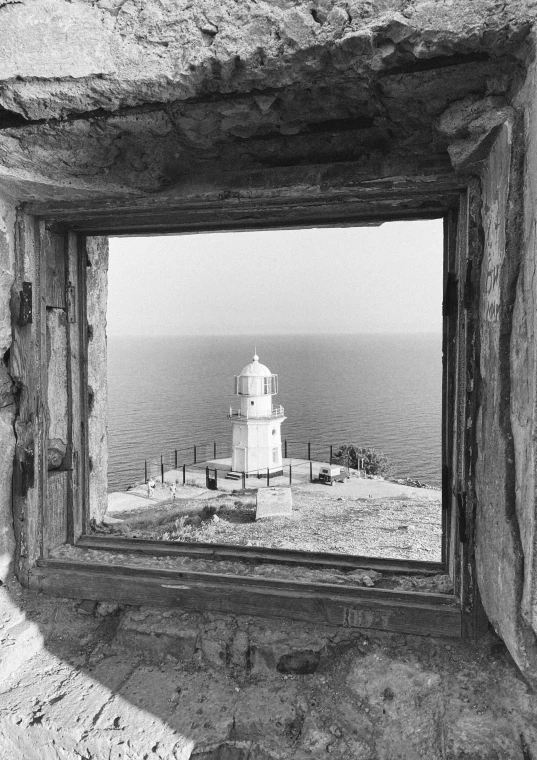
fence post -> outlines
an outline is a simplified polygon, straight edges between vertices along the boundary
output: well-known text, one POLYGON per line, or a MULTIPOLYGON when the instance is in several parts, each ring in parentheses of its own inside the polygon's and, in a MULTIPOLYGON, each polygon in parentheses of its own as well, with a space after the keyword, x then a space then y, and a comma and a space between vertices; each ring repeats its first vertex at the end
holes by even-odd
POLYGON ((177 454, 178 454, 177 450, 175 450, 175 464, 174 466, 176 470, 178 466, 178 458, 177 454))
POLYGON ((217 448, 216 441, 214 441, 213 444, 213 454, 215 460, 217 456, 217 448))
POLYGON ((284 442, 284 457, 287 458, 287 439, 285 439, 284 442))
POLYGON ((182 465, 183 477, 183 485, 185 485, 186 481, 186 465, 184 464, 182 465))
POLYGON ((311 460, 311 444, 312 443, 308 442, 308 460, 311 460))
POLYGON ((218 472, 216 468, 215 471, 215 489, 218 490, 218 472))
POLYGON ((209 485, 209 469, 207 465, 206 470, 206 487, 210 486, 209 485))
POLYGON ((333 453, 333 446, 334 445, 330 444, 330 463, 332 463, 333 453))
POLYGON ((313 482, 312 466, 312 462, 311 459, 309 463, 310 465, 310 482, 313 482))
POLYGON ((242 473, 242 485, 244 491, 246 487, 246 475, 244 471, 242 473))
POLYGON ((147 460, 144 460, 144 480, 146 483, 148 479, 147 476, 147 460))
POLYGON ((197 462, 197 454, 196 445, 194 445, 194 464, 198 463, 197 462))
POLYGON ((271 486, 270 485, 270 471, 268 467, 267 469, 267 487, 271 486))
POLYGON ((161 453, 161 482, 163 486, 164 484, 164 469, 163 456, 161 453))
POLYGON ((291 487, 292 483, 292 467, 293 466, 289 465, 289 484, 291 487))

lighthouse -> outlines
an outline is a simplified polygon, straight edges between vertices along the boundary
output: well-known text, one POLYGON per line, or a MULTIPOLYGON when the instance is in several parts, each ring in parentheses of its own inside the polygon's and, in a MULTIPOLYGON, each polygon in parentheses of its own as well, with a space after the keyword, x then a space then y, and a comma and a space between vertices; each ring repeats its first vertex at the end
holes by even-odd
POLYGON ((232 421, 232 471, 237 472, 245 472, 251 474, 266 473, 267 469, 273 474, 282 473, 281 424, 285 419, 283 406, 273 406, 273 397, 278 391, 278 376, 270 372, 269 368, 259 362, 259 357, 255 354, 251 363, 244 367, 241 373, 235 377, 235 392, 239 399, 239 409, 230 408, 229 417, 232 421))

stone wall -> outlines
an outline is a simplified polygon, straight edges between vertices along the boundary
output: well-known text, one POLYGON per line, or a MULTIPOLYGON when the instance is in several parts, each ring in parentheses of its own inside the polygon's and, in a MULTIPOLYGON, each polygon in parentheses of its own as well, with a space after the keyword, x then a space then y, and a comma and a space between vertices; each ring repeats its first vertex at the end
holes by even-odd
POLYGON ((536 430, 537 362, 537 270, 537 63, 532 63, 524 86, 514 102, 523 115, 523 142, 519 147, 519 160, 523 174, 523 184, 519 191, 518 222, 520 226, 519 238, 514 242, 522 251, 513 310, 513 329, 511 337, 510 355, 511 375, 513 381, 511 389, 510 412, 515 454, 515 485, 516 513, 519 520, 524 561, 522 600, 522 616, 537 634, 537 518, 535 502, 536 430))
POLYGON ((534 66, 517 101, 518 107, 499 132, 482 172, 483 200, 484 251, 481 277, 480 330, 480 405, 477 429, 476 504, 476 555, 478 582, 484 606, 490 621, 506 642, 516 661, 529 678, 535 679, 537 671, 537 619, 535 615, 535 537, 534 421, 536 397, 535 372, 535 189, 536 151, 534 66))
POLYGON ((7 578, 12 569, 15 549, 13 527, 12 502, 12 471, 15 446, 14 424, 15 414, 15 389, 6 367, 5 357, 11 346, 11 311, 10 306, 11 292, 15 271, 15 207, 14 202, 0 197, 0 582, 7 578))
MULTIPOLYGON (((331 191, 329 168, 349 162, 356 187, 381 178, 392 191, 408 173, 423 173, 432 181, 453 170, 482 174, 484 250, 480 330, 480 404, 475 499, 477 576, 486 612, 528 679, 537 674, 537 576, 535 544, 536 259, 537 157, 537 86, 530 31, 536 15, 534 0, 450 2, 388 0, 257 3, 163 3, 158 0, 36 0, 32 2, 0 2, 0 180, 18 200, 67 204, 78 199, 97 203, 164 194, 178 187, 186 199, 197 187, 238 203, 252 192, 252 170, 269 194, 279 197, 278 172, 290 167, 301 167, 301 187, 288 189, 288 198, 331 191), (325 174, 308 169, 315 163, 328 167, 325 174), (270 183, 262 172, 272 171, 270 183)), ((21 401, 2 360, 11 343, 10 292, 15 274, 32 279, 35 261, 14 261, 15 201, 0 200, 0 579, 9 575, 14 548, 10 490, 16 402, 21 401)), ((106 505, 106 351, 105 320, 107 248, 105 239, 89 239, 90 513, 99 522, 106 505)), ((25 511, 21 494, 16 518, 32 537, 31 546, 18 544, 30 565, 38 554, 40 521, 25 511)), ((47 408, 59 425, 54 440, 65 442, 64 398, 51 391, 47 408)), ((24 448, 34 421, 26 418, 17 429, 18 444, 24 448)), ((57 309, 48 315, 50 334, 58 335, 51 320, 66 318, 57 309)), ((31 259, 33 227, 28 223, 26 257, 31 259)), ((49 361, 59 358, 51 342, 49 361)), ((205 657, 217 650, 207 643, 205 657)), ((22 371, 25 356, 16 357, 22 371)))
POLYGON ((18 393, 7 370, 7 355, 11 348, 12 334, 11 293, 16 271, 15 250, 16 220, 15 201, 5 197, 0 197, 0 684, 40 650, 43 641, 37 625, 29 620, 9 589, 13 589, 16 594, 21 594, 13 576, 16 553, 12 503, 12 480, 15 439, 14 425, 16 417, 16 401, 18 393))
POLYGON ((536 12, 532 0, 514 0, 501 6, 494 0, 440 2, 392 0, 322 0, 318 2, 243 2, 205 0, 191 5, 158 0, 38 1, 1 3, 0 50, 4 55, 0 101, 0 175, 15 197, 71 201, 77 198, 128 197, 157 192, 219 172, 356 160, 362 172, 389 177, 403 174, 402 165, 421 164, 421 171, 450 170, 446 137, 435 126, 444 110, 468 97, 474 105, 473 138, 488 126, 483 110, 506 108, 512 85, 523 69, 522 45, 536 12))
POLYGON ((185 613, 181 611, 74 602, 25 592, 18 600, 22 611, 39 622, 46 647, 0 684, 0 751, 12 760, 58 760, 66 758, 110 758, 114 760, 249 760, 305 760, 330 756, 339 760, 530 760, 537 745, 537 699, 519 675, 502 642, 492 633, 476 643, 339 629, 333 627, 230 615, 185 613))

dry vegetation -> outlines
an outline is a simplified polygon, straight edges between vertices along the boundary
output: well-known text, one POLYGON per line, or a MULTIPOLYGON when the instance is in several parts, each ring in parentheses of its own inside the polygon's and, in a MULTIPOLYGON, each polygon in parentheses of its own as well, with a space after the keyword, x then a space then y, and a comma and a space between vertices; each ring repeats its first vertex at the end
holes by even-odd
POLYGON ((346 498, 336 495, 314 494, 293 488, 293 517, 255 521, 256 502, 255 493, 250 491, 221 494, 215 498, 204 500, 195 499, 161 503, 150 508, 121 514, 122 522, 114 522, 110 527, 111 532, 130 537, 192 542, 206 542, 323 552, 435 561, 440 561, 441 521, 440 493, 437 501, 429 498, 346 498))

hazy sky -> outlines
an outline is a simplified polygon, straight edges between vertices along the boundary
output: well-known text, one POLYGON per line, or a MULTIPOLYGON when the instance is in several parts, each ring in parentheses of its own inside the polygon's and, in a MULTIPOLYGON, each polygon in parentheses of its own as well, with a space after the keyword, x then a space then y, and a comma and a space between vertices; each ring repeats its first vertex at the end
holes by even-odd
POLYGON ((244 334, 440 332, 442 291, 442 221, 429 221, 388 223, 379 227, 226 233, 138 238, 110 238, 108 335, 244 334))

